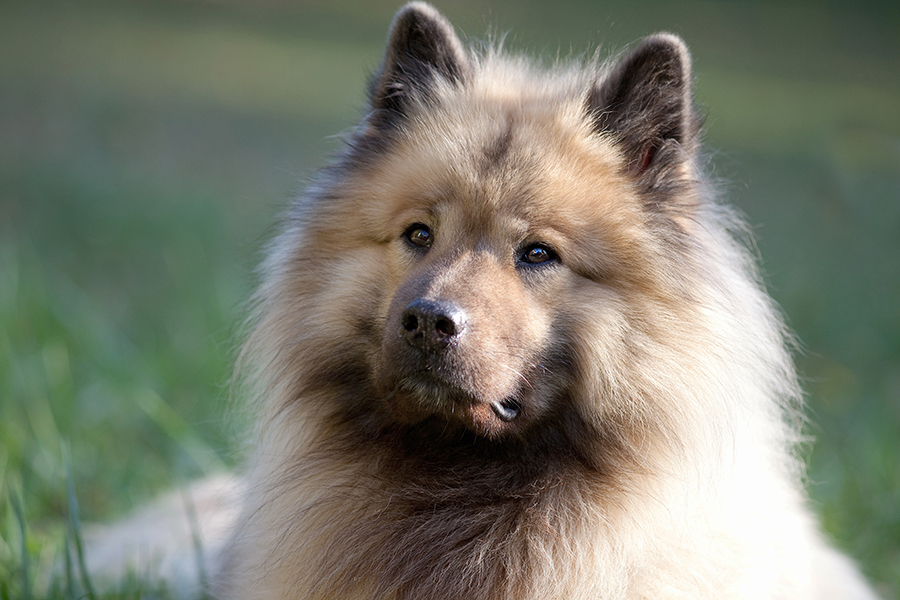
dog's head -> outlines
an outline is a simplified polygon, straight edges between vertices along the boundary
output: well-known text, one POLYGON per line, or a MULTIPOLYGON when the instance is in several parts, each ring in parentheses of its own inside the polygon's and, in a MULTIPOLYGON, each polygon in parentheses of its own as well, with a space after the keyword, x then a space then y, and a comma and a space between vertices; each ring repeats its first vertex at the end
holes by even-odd
POLYGON ((261 339, 282 341, 269 355, 284 365, 266 372, 287 375, 295 387, 281 393, 288 402, 318 387, 338 387, 357 415, 371 409, 372 396, 390 421, 407 424, 433 420, 494 439, 522 435, 544 418, 560 418, 561 405, 595 421, 626 411, 637 421, 635 390, 651 378, 644 361, 683 301, 689 233, 698 197, 694 164, 696 121, 691 104, 689 55, 681 41, 670 35, 650 36, 616 62, 545 69, 492 51, 469 53, 444 18, 426 4, 410 3, 394 20, 383 65, 371 82, 368 115, 348 140, 347 149, 299 205, 268 266, 273 277, 261 294, 269 304, 261 339))

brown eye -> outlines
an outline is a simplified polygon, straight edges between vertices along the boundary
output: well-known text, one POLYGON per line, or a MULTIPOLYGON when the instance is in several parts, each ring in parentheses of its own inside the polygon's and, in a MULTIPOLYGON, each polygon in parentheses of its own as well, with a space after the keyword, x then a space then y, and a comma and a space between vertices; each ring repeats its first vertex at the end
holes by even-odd
POLYGON ((537 243, 526 247, 519 258, 520 262, 529 265, 539 265, 558 260, 557 254, 548 246, 541 243, 537 243))
POLYGON ((433 242, 433 236, 429 228, 425 225, 417 222, 409 227, 404 234, 404 237, 408 243, 417 248, 430 248, 433 242))

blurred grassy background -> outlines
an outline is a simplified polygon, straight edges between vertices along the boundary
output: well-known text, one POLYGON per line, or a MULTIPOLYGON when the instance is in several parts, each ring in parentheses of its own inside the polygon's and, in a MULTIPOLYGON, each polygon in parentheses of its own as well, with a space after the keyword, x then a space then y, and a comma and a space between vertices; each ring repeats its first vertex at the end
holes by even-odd
MULTIPOLYGON (((377 66, 396 1, 288 0, 6 2, 0 4, 0 486, 0 596, 23 597, 22 560, 30 560, 32 593, 52 597, 49 566, 59 555, 66 514, 63 445, 71 448, 73 475, 85 521, 113 518, 165 488, 234 463, 237 449, 226 410, 229 372, 242 303, 253 287, 252 269, 276 213, 338 145, 332 135, 348 127, 360 112, 367 74, 377 66), (10 499, 21 494, 28 531, 24 549, 10 499)), ((858 558, 888 598, 900 595, 900 3, 835 2, 579 1, 446 0, 438 7, 471 38, 510 31, 507 46, 547 56, 586 52, 599 45, 611 51, 656 30, 683 34, 695 54, 698 101, 705 110, 714 172, 756 228, 767 279, 806 348, 799 360, 809 393, 810 431, 818 440, 810 454, 810 491, 831 535, 858 558)))

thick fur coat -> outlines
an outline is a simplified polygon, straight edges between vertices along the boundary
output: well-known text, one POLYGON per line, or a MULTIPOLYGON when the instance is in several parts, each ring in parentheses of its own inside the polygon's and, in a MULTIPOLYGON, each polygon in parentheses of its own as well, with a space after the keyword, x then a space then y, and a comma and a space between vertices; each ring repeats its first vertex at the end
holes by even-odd
POLYGON ((680 38, 666 34, 652 35, 615 60, 543 67, 493 48, 466 49, 446 20, 428 5, 413 2, 396 14, 382 67, 371 82, 369 110, 335 161, 291 208, 265 264, 253 324, 240 366, 252 405, 260 411, 255 453, 249 465, 243 513, 224 554, 216 592, 222 599, 560 600, 691 598, 796 599, 873 597, 850 562, 824 544, 806 504, 795 447, 800 435, 800 394, 782 319, 760 283, 738 217, 716 200, 702 173, 689 53, 680 38))

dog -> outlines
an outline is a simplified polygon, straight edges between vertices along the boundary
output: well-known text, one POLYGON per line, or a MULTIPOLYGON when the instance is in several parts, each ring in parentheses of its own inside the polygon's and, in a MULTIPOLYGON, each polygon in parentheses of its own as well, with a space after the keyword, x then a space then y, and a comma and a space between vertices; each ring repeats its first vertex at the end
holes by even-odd
POLYGON ((258 413, 255 451, 248 464, 243 505, 215 577, 215 595, 227 599, 726 599, 875 598, 853 564, 825 542, 808 507, 796 447, 801 438, 801 397, 783 318, 762 286, 740 217, 719 201, 703 170, 699 119, 693 106, 690 53, 680 38, 664 33, 647 37, 614 60, 588 59, 546 68, 496 47, 466 48, 446 19, 429 5, 415 2, 401 8, 393 21, 382 66, 370 82, 367 112, 338 155, 287 213, 268 253, 250 332, 238 366, 251 405, 258 413))

